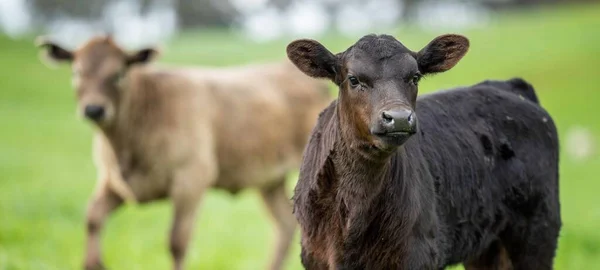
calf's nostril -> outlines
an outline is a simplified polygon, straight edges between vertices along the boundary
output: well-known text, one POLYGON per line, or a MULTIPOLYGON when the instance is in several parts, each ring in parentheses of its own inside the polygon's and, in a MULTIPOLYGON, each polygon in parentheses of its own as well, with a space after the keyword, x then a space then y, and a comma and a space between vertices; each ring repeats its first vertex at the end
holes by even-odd
POLYGON ((394 118, 386 112, 382 112, 382 118, 385 123, 392 123, 394 122, 394 118))

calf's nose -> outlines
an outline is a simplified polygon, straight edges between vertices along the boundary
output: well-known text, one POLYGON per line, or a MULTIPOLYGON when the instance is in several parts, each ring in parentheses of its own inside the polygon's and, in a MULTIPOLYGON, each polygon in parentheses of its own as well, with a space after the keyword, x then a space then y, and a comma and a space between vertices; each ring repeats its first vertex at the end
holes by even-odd
POLYGON ((105 111, 103 106, 93 105, 87 105, 84 110, 84 113, 86 117, 92 120, 97 121, 103 118, 105 114, 105 111))
POLYGON ((384 129, 386 133, 390 133, 401 132, 412 134, 416 132, 416 114, 411 110, 402 109, 400 110, 391 110, 383 111, 381 115, 381 124, 384 129))

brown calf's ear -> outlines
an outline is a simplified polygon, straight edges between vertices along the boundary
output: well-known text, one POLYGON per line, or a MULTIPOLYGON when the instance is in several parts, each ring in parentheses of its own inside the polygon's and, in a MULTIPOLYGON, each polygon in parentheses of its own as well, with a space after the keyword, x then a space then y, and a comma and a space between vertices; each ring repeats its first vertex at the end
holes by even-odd
POLYGON ((159 50, 155 48, 146 48, 141 50, 140 50, 128 56, 126 62, 127 66, 130 66, 136 64, 144 64, 149 62, 155 58, 159 53, 159 50))
POLYGON ((48 40, 47 38, 43 37, 38 37, 35 42, 36 46, 40 48, 45 49, 45 54, 46 58, 52 61, 57 62, 71 62, 73 59, 73 53, 48 40))
POLYGON ((459 35, 449 34, 437 37, 421 50, 417 53, 417 60, 420 72, 423 74, 427 74, 443 72, 448 70, 455 66, 467 52, 469 47, 469 41, 466 37, 459 35))
POLYGON ((336 56, 317 41, 308 39, 301 39, 292 42, 287 47, 287 54, 292 63, 302 71, 309 76, 317 78, 328 78, 335 81, 337 60, 336 56))

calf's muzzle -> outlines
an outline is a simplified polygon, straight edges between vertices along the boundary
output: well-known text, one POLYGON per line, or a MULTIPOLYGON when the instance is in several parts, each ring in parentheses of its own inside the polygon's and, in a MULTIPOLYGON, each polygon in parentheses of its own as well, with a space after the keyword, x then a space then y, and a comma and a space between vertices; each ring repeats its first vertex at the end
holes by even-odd
POLYGON ((371 133, 378 138, 385 148, 390 147, 396 147, 405 143, 417 130, 417 119, 416 114, 414 111, 407 109, 394 109, 392 110, 385 110, 376 116, 371 127, 371 133))
POLYGON ((374 134, 379 135, 383 135, 402 134, 411 135, 416 132, 416 127, 417 121, 415 112, 411 110, 403 109, 397 110, 386 110, 382 112, 377 123, 378 127, 376 127, 372 130, 374 134))
POLYGON ((84 113, 87 118, 94 121, 98 121, 102 119, 105 115, 105 110, 103 106, 95 105, 87 105, 86 107, 85 105, 84 113))

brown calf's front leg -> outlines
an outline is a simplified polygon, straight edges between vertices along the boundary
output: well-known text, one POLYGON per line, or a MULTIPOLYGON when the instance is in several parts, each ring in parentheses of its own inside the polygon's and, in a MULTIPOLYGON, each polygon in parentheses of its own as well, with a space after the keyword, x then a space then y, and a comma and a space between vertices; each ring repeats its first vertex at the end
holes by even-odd
POLYGON ((296 221, 292 211, 292 206, 289 199, 286 194, 285 187, 285 176, 275 185, 261 189, 261 196, 275 223, 277 236, 275 251, 271 262, 270 269, 275 270, 282 269, 284 261, 288 252, 294 233, 296 225, 296 221))
POLYGON ((87 270, 92 270, 105 269, 102 263, 101 252, 101 234, 105 221, 109 215, 123 203, 122 199, 118 195, 111 191, 106 187, 101 187, 91 200, 88 206, 87 215, 87 246, 85 258, 84 267, 87 270))
POLYGON ((174 217, 170 234, 170 250, 173 260, 173 269, 178 270, 182 270, 189 241, 192 236, 193 229, 195 223, 196 211, 198 204, 198 200, 189 200, 178 198, 174 198, 174 217))
POLYGON ((195 222, 197 209, 204 194, 212 182, 214 181, 213 176, 208 169, 198 166, 179 170, 175 175, 173 185, 170 194, 173 202, 174 212, 174 216, 170 234, 170 250, 173 261, 173 269, 178 270, 182 270, 184 266, 185 257, 189 241, 192 238, 192 234, 195 222))

